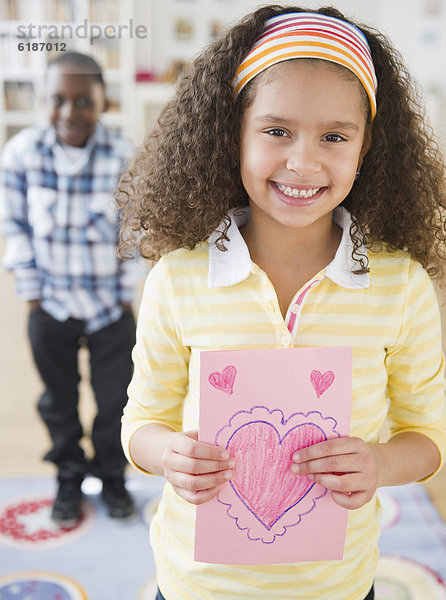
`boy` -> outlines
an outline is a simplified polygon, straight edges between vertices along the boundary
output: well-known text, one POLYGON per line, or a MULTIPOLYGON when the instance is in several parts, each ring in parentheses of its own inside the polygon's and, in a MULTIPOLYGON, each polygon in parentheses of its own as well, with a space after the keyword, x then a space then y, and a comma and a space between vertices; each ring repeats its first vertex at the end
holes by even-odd
POLYGON ((67 527, 79 520, 82 499, 81 482, 88 471, 103 479, 102 497, 111 517, 121 518, 131 515, 135 507, 124 485, 125 460, 120 445, 120 418, 126 399, 126 389, 132 374, 131 350, 135 339, 135 324, 131 306, 137 274, 131 260, 124 264, 116 258, 118 215, 114 207, 113 194, 119 173, 132 151, 130 144, 121 136, 106 129, 98 119, 107 106, 101 68, 91 57, 74 52, 62 54, 49 65, 46 84, 50 123, 48 127, 32 127, 21 132, 6 144, 3 155, 2 192, 3 233, 8 237, 4 266, 15 273, 17 296, 28 302, 30 308, 28 332, 34 359, 45 388, 37 406, 52 439, 52 448, 44 457, 56 465, 58 473, 58 489, 52 511, 53 520, 67 527), (89 465, 79 443, 83 433, 78 414, 78 349, 85 344, 89 347, 91 378, 97 409, 91 436, 95 452, 94 460, 89 465))

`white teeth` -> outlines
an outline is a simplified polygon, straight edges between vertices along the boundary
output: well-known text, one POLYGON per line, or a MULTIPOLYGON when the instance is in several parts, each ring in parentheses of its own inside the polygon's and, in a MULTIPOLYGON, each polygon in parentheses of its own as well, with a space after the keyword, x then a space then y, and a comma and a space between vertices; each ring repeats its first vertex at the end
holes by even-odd
POLYGON ((304 189, 298 189, 287 186, 282 185, 277 183, 276 185, 283 194, 296 198, 309 198, 315 196, 319 192, 320 188, 304 189))

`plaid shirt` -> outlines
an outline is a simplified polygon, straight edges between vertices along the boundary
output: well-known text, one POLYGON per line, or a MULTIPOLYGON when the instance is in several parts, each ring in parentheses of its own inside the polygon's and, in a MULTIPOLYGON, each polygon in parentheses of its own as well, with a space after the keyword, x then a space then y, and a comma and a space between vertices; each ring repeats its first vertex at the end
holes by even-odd
POLYGON ((77 170, 67 162, 65 169, 57 158, 59 149, 53 127, 34 127, 23 130, 6 144, 2 158, 2 168, 0 209, 2 216, 2 232, 7 238, 6 252, 3 261, 5 268, 14 272, 18 297, 27 300, 39 299, 44 310, 60 321, 72 318, 84 320, 86 334, 96 331, 118 319, 122 313, 121 303, 131 302, 135 295, 135 284, 142 270, 136 261, 120 261, 117 256, 118 214, 114 205, 113 194, 119 173, 132 152, 130 144, 122 137, 98 124, 85 149, 87 155, 77 170))

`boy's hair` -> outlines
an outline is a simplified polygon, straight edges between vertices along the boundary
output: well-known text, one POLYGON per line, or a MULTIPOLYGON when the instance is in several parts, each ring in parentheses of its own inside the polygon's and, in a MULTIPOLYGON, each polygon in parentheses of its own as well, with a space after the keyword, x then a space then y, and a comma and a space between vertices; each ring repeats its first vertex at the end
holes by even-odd
MULTIPOLYGON (((242 114, 255 95, 256 77, 243 90, 235 102, 231 82, 239 65, 263 29, 265 20, 279 14, 308 10, 296 7, 272 5, 260 9, 249 15, 206 49, 179 81, 175 96, 163 109, 156 127, 132 161, 120 181, 117 200, 122 209, 120 253, 124 257, 132 247, 138 244, 142 256, 155 261, 168 251, 182 247, 190 248, 207 239, 224 218, 226 223, 217 244, 223 251, 230 220, 226 215, 230 208, 248 204, 248 198, 241 181, 239 155, 239 136, 242 114)), ((399 55, 384 36, 375 30, 360 25, 370 46, 378 80, 377 115, 373 123, 371 147, 362 165, 361 174, 343 204, 352 214, 353 256, 361 273, 367 270, 367 258, 357 252, 361 245, 406 250, 435 277, 441 276, 446 246, 446 201, 443 158, 430 129, 425 124, 421 103, 399 55)), ((328 15, 351 22, 333 7, 307 11, 328 15)))
POLYGON ((73 51, 59 53, 57 57, 48 63, 48 69, 54 66, 71 65, 75 67, 79 72, 81 74, 91 75, 95 80, 99 82, 105 91, 105 85, 102 70, 100 66, 95 59, 88 55, 73 51))

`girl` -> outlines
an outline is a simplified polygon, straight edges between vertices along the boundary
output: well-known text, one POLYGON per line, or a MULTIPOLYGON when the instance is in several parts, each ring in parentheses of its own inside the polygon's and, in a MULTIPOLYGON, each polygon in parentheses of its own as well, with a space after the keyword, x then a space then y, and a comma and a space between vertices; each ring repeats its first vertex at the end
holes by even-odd
POLYGON ((138 240, 142 255, 159 262, 150 273, 142 303, 134 357, 135 371, 123 420, 123 445, 130 461, 143 471, 165 476, 168 482, 151 530, 161 598, 168 600, 252 598, 360 600, 373 598, 373 580, 377 557, 379 510, 376 488, 425 479, 439 470, 446 447, 442 356, 438 307, 428 273, 440 277, 445 239, 443 167, 439 153, 425 128, 404 67, 383 36, 366 28, 359 29, 333 8, 308 11, 271 5, 254 12, 206 50, 179 84, 176 98, 165 107, 156 129, 121 181, 119 200, 124 212, 122 252, 138 240), (200 350, 340 346, 353 347, 353 388, 351 437, 322 442, 295 455, 292 473, 305 474, 331 491, 334 501, 350 510, 343 561, 257 566, 213 565, 193 561, 194 505, 209 501, 231 477, 235 463, 224 449, 197 441, 200 350), (379 443, 379 430, 388 416, 392 435, 388 443, 379 443))

